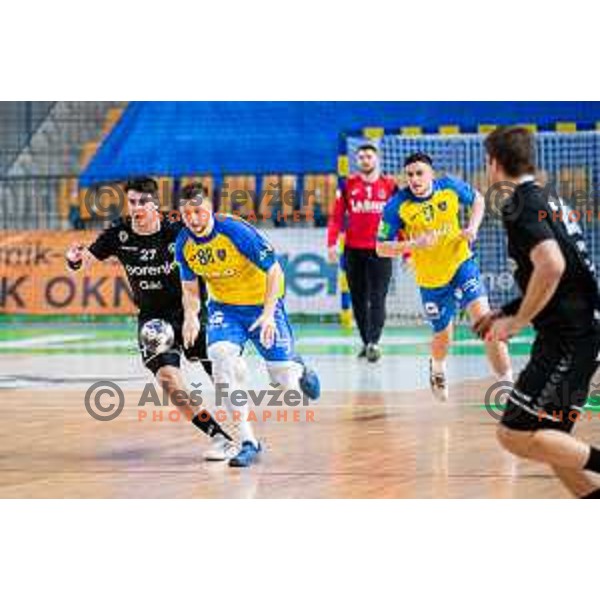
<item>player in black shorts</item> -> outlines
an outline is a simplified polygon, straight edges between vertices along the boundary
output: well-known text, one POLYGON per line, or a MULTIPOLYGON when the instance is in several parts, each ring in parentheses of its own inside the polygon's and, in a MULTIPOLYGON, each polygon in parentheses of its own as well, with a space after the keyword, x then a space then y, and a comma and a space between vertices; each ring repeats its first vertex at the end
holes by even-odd
MULTIPOLYGON (((79 270, 97 260, 103 261, 113 256, 119 260, 125 270, 132 291, 134 303, 138 308, 138 337, 140 352, 145 365, 154 375, 158 384, 172 397, 176 392, 186 390, 180 369, 182 351, 188 360, 201 362, 206 372, 212 374, 211 364, 207 357, 205 332, 201 331, 194 346, 184 349, 182 336, 183 314, 181 283, 177 265, 174 259, 175 243, 182 226, 179 222, 161 214, 158 208, 158 185, 154 179, 142 178, 128 182, 125 189, 130 217, 117 220, 101 234, 87 249, 79 245, 71 246, 66 255, 68 265, 71 270, 79 270), (164 347, 153 347, 141 333, 145 325, 153 320, 161 320, 171 325, 174 335, 174 342, 164 347)), ((232 440, 207 411, 202 409, 195 415, 195 407, 178 399, 174 403, 193 424, 212 438, 216 445, 226 447, 232 440)), ((206 298, 203 282, 199 281, 203 298, 206 298)), ((201 313, 200 323, 205 322, 201 313)))
POLYGON ((566 487, 578 498, 600 498, 600 487, 590 474, 600 472, 600 450, 569 435, 586 402, 592 378, 597 368, 600 349, 600 299, 594 266, 589 259, 581 227, 569 218, 569 209, 560 198, 553 198, 535 182, 535 144, 533 135, 523 128, 500 127, 485 140, 491 184, 514 185, 514 192, 502 205, 502 217, 507 236, 509 257, 516 263, 515 278, 523 296, 505 307, 479 329, 488 339, 505 340, 517 334, 528 324, 533 324, 536 334, 529 362, 520 375, 509 395, 497 437, 503 447, 515 455, 547 463, 566 487))

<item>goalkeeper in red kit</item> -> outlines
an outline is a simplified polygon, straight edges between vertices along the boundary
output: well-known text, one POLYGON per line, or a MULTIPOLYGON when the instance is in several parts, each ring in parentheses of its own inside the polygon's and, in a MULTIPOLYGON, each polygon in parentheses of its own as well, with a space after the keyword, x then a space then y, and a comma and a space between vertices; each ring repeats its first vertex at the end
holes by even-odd
POLYGON ((377 363, 381 356, 379 344, 385 320, 385 304, 392 272, 392 259, 378 256, 376 252, 377 232, 384 207, 397 190, 394 178, 382 175, 379 166, 379 155, 377 146, 371 142, 364 142, 356 152, 357 173, 351 175, 338 188, 334 210, 329 222, 327 239, 329 260, 333 263, 338 262, 338 238, 346 223, 344 256, 354 316, 362 341, 362 348, 358 356, 377 363))

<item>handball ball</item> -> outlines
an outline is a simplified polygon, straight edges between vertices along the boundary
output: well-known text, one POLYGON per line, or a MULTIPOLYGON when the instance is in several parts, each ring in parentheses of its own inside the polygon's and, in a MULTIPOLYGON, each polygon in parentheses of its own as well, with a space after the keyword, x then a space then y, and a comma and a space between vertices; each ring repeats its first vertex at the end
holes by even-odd
POLYGON ((173 347, 174 341, 174 331, 171 324, 161 319, 154 319, 144 323, 140 332, 141 345, 153 354, 159 354, 168 351, 173 347))

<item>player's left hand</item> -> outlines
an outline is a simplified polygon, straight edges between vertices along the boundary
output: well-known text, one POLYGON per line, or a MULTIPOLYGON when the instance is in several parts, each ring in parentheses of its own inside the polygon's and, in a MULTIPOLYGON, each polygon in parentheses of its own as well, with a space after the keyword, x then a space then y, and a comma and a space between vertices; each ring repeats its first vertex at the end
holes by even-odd
POLYGON ((486 341, 501 341, 506 342, 510 338, 515 336, 523 329, 524 325, 514 316, 513 316, 496 319, 493 323, 486 336, 486 341))
POLYGON ((257 320, 252 325, 249 329, 250 332, 260 327, 260 342, 266 349, 270 349, 274 345, 276 334, 276 325, 274 315, 269 312, 263 312, 257 320))
POLYGON ((476 241, 478 233, 477 229, 476 229, 472 227, 468 227, 462 230, 462 237, 468 241, 470 243, 472 243, 476 241))

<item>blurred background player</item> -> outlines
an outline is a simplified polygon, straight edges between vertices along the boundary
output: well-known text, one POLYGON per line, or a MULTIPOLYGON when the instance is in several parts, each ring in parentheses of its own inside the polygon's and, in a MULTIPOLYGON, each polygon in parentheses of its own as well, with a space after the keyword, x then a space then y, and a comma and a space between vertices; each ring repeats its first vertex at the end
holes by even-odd
MULTIPOLYGON (((172 397, 176 392, 185 390, 185 385, 180 368, 181 364, 183 312, 181 284, 174 252, 176 239, 183 226, 179 223, 170 221, 159 213, 158 188, 156 181, 150 178, 140 178, 128 182, 125 188, 129 214, 127 218, 119 219, 99 235, 88 248, 76 244, 67 250, 66 257, 69 268, 74 271, 89 267, 95 261, 103 261, 112 256, 116 257, 124 267, 133 295, 134 302, 138 309, 138 335, 140 352, 145 365, 154 375, 158 384, 172 397), (174 344, 170 347, 155 349, 142 334, 145 324, 158 319, 171 325, 174 333, 174 344)), ((195 426, 220 443, 231 445, 232 439, 204 409, 195 414, 196 408, 178 398, 174 404, 195 426)), ((206 337, 204 328, 193 346, 185 349, 185 356, 192 361, 201 361, 206 373, 211 376, 212 368, 206 354, 206 337)), ((197 277, 193 283, 199 290, 199 282, 197 277)))
POLYGON ((385 320, 386 298, 392 273, 392 262, 390 258, 379 256, 376 251, 377 233, 384 206, 397 190, 394 178, 382 175, 379 166, 378 148, 372 143, 364 143, 357 149, 356 158, 359 172, 350 176, 345 183, 338 188, 334 209, 328 224, 327 240, 329 262, 338 263, 338 238, 345 225, 344 254, 348 284, 351 296, 353 312, 363 344, 359 357, 376 363, 381 356, 379 344, 385 320))
MULTIPOLYGON (((229 392, 243 387, 245 368, 242 352, 249 339, 265 360, 271 381, 285 390, 299 388, 312 400, 319 396, 319 382, 315 373, 304 365, 294 351, 294 335, 283 304, 284 276, 272 246, 255 228, 241 219, 222 214, 214 215, 212 204, 201 185, 191 183, 182 190, 180 203, 182 216, 186 227, 178 237, 176 250, 183 286, 185 316, 183 332, 185 345, 189 346, 194 343, 200 331, 198 316, 199 300, 196 280, 199 275, 206 281, 209 295, 208 354, 213 364, 215 384, 228 385, 229 392)), ((235 409, 241 413, 240 424, 242 447, 238 455, 228 461, 231 467, 248 467, 255 461, 262 449, 247 418, 249 411, 247 405, 240 407, 236 405, 235 409)), ((230 404, 228 408, 232 414, 233 408, 230 404)))
POLYGON ((589 258, 583 233, 578 223, 570 220, 569 209, 560 198, 551 199, 535 180, 535 140, 526 129, 502 127, 495 130, 485 141, 491 183, 513 184, 514 192, 502 205, 502 216, 508 240, 508 253, 517 265, 515 278, 523 296, 503 308, 497 320, 490 320, 479 332, 487 338, 505 340, 516 335, 531 322, 537 332, 529 362, 521 373, 510 395, 498 432, 499 441, 510 453, 549 464, 566 487, 577 497, 600 498, 600 486, 585 471, 600 473, 600 450, 568 435, 587 400, 591 380, 597 368, 600 349, 600 298, 594 265, 589 258))
MULTIPOLYGON (((408 186, 400 190, 385 207, 380 227, 377 251, 381 256, 392 257, 401 255, 411 249, 417 283, 420 289, 424 313, 433 330, 430 365, 430 384, 434 396, 441 400, 448 400, 446 361, 452 336, 452 322, 458 304, 461 310, 465 308, 474 324, 490 312, 488 300, 471 247, 477 236, 485 211, 484 197, 466 182, 450 176, 435 179, 432 159, 425 153, 417 152, 406 158, 404 165, 408 186), (462 229, 460 222, 460 205, 471 207, 471 216, 466 228, 462 229), (405 241, 397 241, 400 231, 409 239, 405 241)), ((495 374, 501 380, 513 380, 507 348, 504 343, 488 341, 486 345, 487 354, 495 374)))

